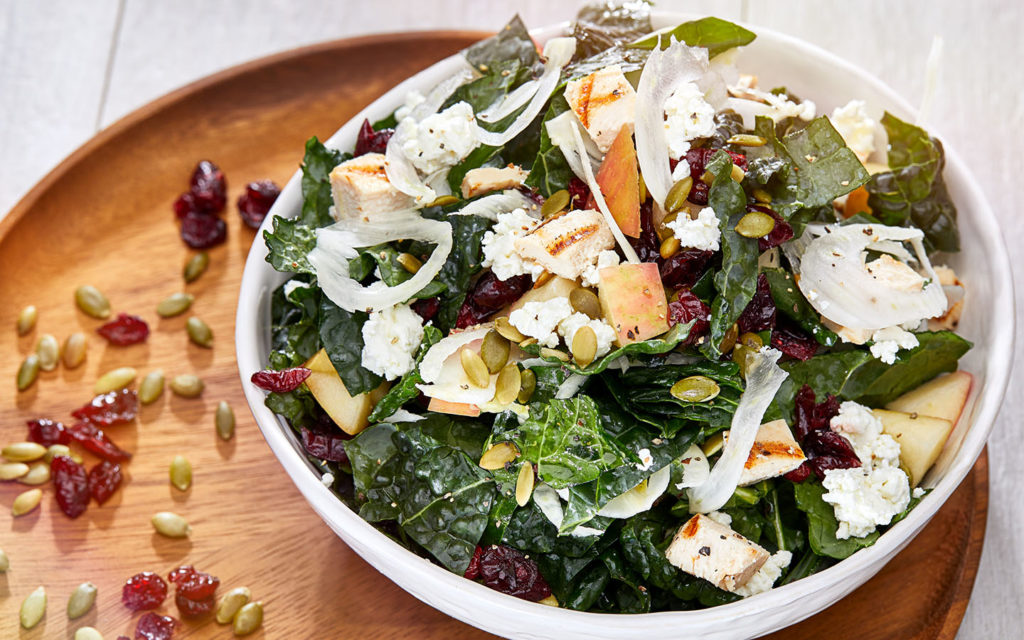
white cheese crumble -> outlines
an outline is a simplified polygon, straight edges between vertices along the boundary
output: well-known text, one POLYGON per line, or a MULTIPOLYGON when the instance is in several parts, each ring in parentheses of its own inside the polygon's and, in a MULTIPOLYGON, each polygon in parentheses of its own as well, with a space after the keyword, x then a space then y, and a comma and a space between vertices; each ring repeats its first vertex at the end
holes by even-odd
POLYGON ((524 236, 540 223, 529 215, 524 208, 519 208, 507 213, 498 213, 496 224, 483 235, 482 248, 484 256, 482 266, 490 268, 500 280, 506 280, 512 277, 524 274, 531 274, 535 279, 544 271, 543 267, 532 260, 520 256, 515 250, 515 238, 524 236))
POLYGON ((926 493, 926 491, 919 487, 917 487, 912 490, 911 497, 914 499, 919 499, 923 497, 926 493))
POLYGON ((618 254, 612 250, 604 250, 599 253, 595 263, 585 268, 581 276, 581 282, 583 286, 597 288, 600 284, 600 270, 606 267, 620 265, 620 260, 618 254))
POLYGON ((602 319, 593 319, 582 313, 576 312, 558 324, 558 334, 562 336, 566 345, 571 346, 576 333, 580 329, 586 325, 594 331, 597 341, 597 348, 595 359, 604 356, 609 352, 616 337, 615 330, 602 319))
POLYGON ((876 127, 876 122, 867 114, 865 102, 861 100, 852 100, 844 106, 835 108, 829 119, 848 146, 863 163, 875 150, 874 140, 876 127))
POLYGON ((557 327, 562 321, 573 315, 574 311, 567 297, 558 297, 542 302, 527 302, 523 307, 512 312, 509 316, 509 322, 522 333, 527 336, 535 338, 541 346, 552 348, 556 347, 559 342, 557 327))
POLYGON ((442 111, 427 117, 418 123, 410 117, 403 118, 401 125, 408 136, 402 146, 402 151, 419 171, 427 175, 455 165, 464 158, 478 145, 476 120, 471 106, 465 102, 460 102, 442 111))
POLYGON ((321 483, 326 487, 331 487, 333 484, 335 479, 333 474, 329 472, 322 474, 321 479, 321 483))
POLYGON ((672 172, 672 179, 673 183, 677 182, 691 175, 691 170, 689 165, 685 158, 681 158, 672 172))
POLYGON ((670 156, 678 159, 688 151, 692 140, 713 135, 716 131, 714 107, 707 102, 701 89, 694 82, 687 82, 678 87, 666 100, 664 106, 666 118, 665 126, 670 156))
POLYGON ((400 305, 390 308, 372 312, 362 327, 362 335, 364 342, 361 356, 363 367, 389 380, 393 380, 411 371, 415 363, 413 356, 423 337, 424 333, 421 317, 413 311, 409 305, 400 305))
POLYGON ((886 364, 894 364, 896 355, 900 349, 912 349, 918 346, 919 342, 915 335, 898 326, 893 326, 875 331, 872 336, 873 343, 869 350, 872 355, 886 364))
POLYGON ((815 118, 816 112, 816 104, 812 101, 806 100, 796 103, 790 100, 786 94, 780 95, 758 89, 742 82, 742 77, 741 82, 729 87, 730 91, 761 101, 768 106, 766 115, 776 121, 791 117, 796 117, 807 122, 815 118))
POLYGON ((708 518, 722 525, 727 527, 731 526, 732 521, 732 517, 728 514, 724 512, 718 511, 713 511, 706 514, 708 518))
POLYGON ((653 456, 648 448, 642 448, 637 453, 642 462, 636 465, 637 468, 642 471, 646 471, 650 469, 654 462, 653 456))
POLYGON ((719 250, 721 233, 719 227, 719 221, 712 207, 705 207, 699 213, 697 219, 692 219, 685 215, 681 215, 667 224, 683 247, 713 251, 719 250))
POLYGON ((734 593, 744 597, 749 597, 770 590, 786 568, 788 568, 792 560, 792 552, 781 550, 769 557, 759 570, 743 585, 735 589, 734 593))
POLYGON ((406 118, 411 116, 412 111, 426 100, 425 96, 419 91, 413 90, 407 94, 403 105, 396 110, 394 114, 396 121, 400 122, 406 118))

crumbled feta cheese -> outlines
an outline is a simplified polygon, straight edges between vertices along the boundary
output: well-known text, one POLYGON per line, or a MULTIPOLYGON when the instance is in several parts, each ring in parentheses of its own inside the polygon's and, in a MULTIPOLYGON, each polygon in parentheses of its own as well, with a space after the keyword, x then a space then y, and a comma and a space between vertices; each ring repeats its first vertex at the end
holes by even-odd
POLYGON ((421 92, 414 90, 407 94, 403 105, 396 110, 394 114, 396 121, 400 122, 406 118, 411 116, 412 111, 426 100, 421 92))
POLYGON ((496 224, 483 235, 482 248, 484 256, 482 266, 490 268, 500 280, 506 280, 512 277, 524 274, 531 274, 535 279, 544 271, 543 267, 532 260, 523 258, 515 251, 515 241, 517 237, 522 237, 538 225, 539 221, 529 216, 525 209, 521 208, 507 213, 498 213, 496 224))
POLYGON ((923 497, 926 493, 926 491, 919 487, 917 487, 912 490, 911 498, 915 499, 919 499, 923 497))
POLYGON ((792 552, 781 550, 772 555, 748 581, 735 589, 734 593, 744 597, 749 597, 770 590, 786 568, 788 568, 792 560, 792 552))
POLYGON ((642 462, 636 465, 637 468, 642 471, 646 471, 650 469, 654 462, 654 459, 649 449, 643 448, 637 452, 642 462))
POLYGON ((618 265, 620 261, 618 254, 612 250, 604 250, 599 253, 595 263, 585 268, 581 276, 581 282, 584 287, 598 287, 600 283, 600 270, 606 267, 618 265))
POLYGON ((727 513, 719 511, 713 511, 709 513, 708 512, 707 517, 720 524, 724 526, 731 526, 732 521, 732 517, 727 513))
POLYGON ((419 171, 427 175, 455 165, 464 158, 478 145, 476 120, 471 106, 465 102, 460 102, 442 111, 429 116, 417 123, 410 116, 401 121, 401 125, 407 137, 402 146, 402 151, 419 171))
POLYGON ((689 165, 685 158, 681 158, 672 172, 672 179, 673 183, 683 179, 691 175, 691 170, 689 165))
POLYGON ((705 250, 718 251, 721 234, 719 227, 719 221, 713 209, 706 207, 699 212, 697 219, 692 219, 685 215, 680 215, 670 222, 666 226, 672 230, 675 236, 683 247, 705 250))
POLYGON ((613 328, 601 319, 593 319, 582 313, 577 312, 558 323, 558 334, 562 336, 566 345, 571 347, 576 332, 584 326, 588 326, 593 330, 597 340, 597 349, 595 359, 607 354, 611 349, 612 344, 616 338, 616 334, 613 328))
POLYGON ((805 99, 798 103, 793 102, 785 94, 779 95, 753 87, 741 77, 741 82, 728 87, 731 94, 758 101, 764 103, 767 107, 763 114, 777 121, 790 117, 796 117, 806 121, 814 119, 816 112, 816 104, 812 101, 805 99))
POLYGON ((830 422, 831 430, 842 435, 851 442, 858 457, 865 466, 899 466, 899 445, 893 438, 883 432, 883 424, 869 408, 852 401, 846 401, 841 404, 839 414, 833 417, 830 422))
POLYGON ((324 486, 329 487, 333 486, 334 480, 334 475, 328 471, 321 476, 321 481, 324 486))
POLYGON ((916 336, 898 326, 893 326, 875 331, 872 336, 873 345, 869 348, 872 355, 886 364, 894 364, 897 352, 902 349, 912 349, 918 346, 919 342, 916 336))
POLYGON ((552 348, 558 346, 559 338, 557 327, 562 321, 573 315, 574 311, 567 297, 558 297, 542 302, 527 302, 523 307, 512 312, 509 316, 509 322, 522 333, 527 336, 535 338, 541 346, 552 348))
POLYGON ((876 123, 867 113, 865 102, 861 100, 852 100, 844 106, 835 108, 829 118, 832 124, 851 150, 857 155, 861 162, 865 162, 875 149, 874 142, 876 123))
POLYGON ((664 106, 666 118, 665 126, 670 156, 676 158, 683 156, 689 149, 692 140, 713 135, 716 131, 715 110, 705 99, 702 90, 693 82, 687 82, 678 87, 666 100, 664 106))
POLYGON ((362 335, 364 343, 361 356, 363 367, 390 380, 398 378, 412 370, 415 364, 413 356, 424 335, 421 317, 413 311, 409 305, 400 305, 390 308, 372 312, 362 327, 362 335))

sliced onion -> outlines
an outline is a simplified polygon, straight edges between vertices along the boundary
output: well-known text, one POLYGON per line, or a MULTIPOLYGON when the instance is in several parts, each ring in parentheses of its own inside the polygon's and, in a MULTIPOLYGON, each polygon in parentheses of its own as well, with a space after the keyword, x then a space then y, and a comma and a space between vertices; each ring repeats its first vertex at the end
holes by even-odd
POLYGON ((438 381, 444 364, 447 359, 475 340, 482 340, 491 328, 489 323, 473 329, 463 331, 453 332, 430 347, 421 361, 419 369, 420 375, 424 382, 431 383, 438 381))
MULTIPOLYGON (((569 37, 551 39, 545 44, 544 53, 545 61, 543 74, 536 80, 537 88, 528 104, 504 132, 492 132, 479 128, 478 138, 481 143, 489 146, 500 147, 524 130, 538 115, 560 82, 562 68, 571 60, 576 48, 576 39, 569 37)), ((512 108, 505 116, 516 110, 512 108)), ((521 99, 521 95, 515 99, 521 99)))
POLYGON ((878 224, 855 224, 851 225, 810 225, 804 232, 814 239, 806 245, 800 258, 798 286, 811 305, 829 321, 849 329, 859 330, 879 329, 943 315, 947 309, 948 301, 923 247, 923 231, 906 227, 891 227, 878 224), (866 251, 871 250, 906 259, 910 255, 900 246, 900 242, 909 242, 928 281, 920 291, 905 291, 888 287, 869 273, 866 267, 866 251))
POLYGON ((448 98, 457 88, 470 80, 476 75, 475 71, 463 57, 462 64, 455 72, 433 88, 421 103, 412 109, 409 116, 418 122, 437 112, 448 98))
POLYGON ((782 383, 789 374, 776 365, 781 353, 773 349, 765 348, 747 358, 746 388, 741 397, 731 422, 730 435, 718 460, 704 483, 688 491, 691 513, 707 513, 721 508, 733 494, 738 484, 765 413, 782 383))
POLYGON ((565 112, 546 122, 545 127, 552 144, 560 148, 571 170, 581 180, 586 180, 583 164, 584 159, 590 162, 592 172, 596 171, 603 156, 593 140, 589 135, 583 137, 587 152, 583 157, 575 151, 575 140, 573 134, 573 130, 579 120, 571 110, 565 112))
POLYGON ((609 501, 598 511, 597 515, 611 518, 624 519, 649 510, 657 499, 666 491, 671 477, 671 465, 666 465, 637 486, 609 501))
POLYGON ((424 182, 428 188, 432 190, 438 197, 452 194, 450 186, 448 182, 448 175, 450 171, 451 167, 444 167, 425 177, 424 182))
MULTIPOLYGON (((539 483, 535 488, 531 498, 549 521, 560 530, 564 517, 564 510, 561 503, 560 497, 563 493, 567 496, 568 490, 556 492, 553 488, 545 483, 539 483)), ((574 537, 588 537, 603 534, 603 530, 582 526, 577 526, 568 534, 574 537)))
POLYGON ((477 387, 471 383, 461 363, 460 352, 465 348, 478 352, 485 336, 493 326, 489 323, 469 330, 452 333, 431 347, 424 356, 419 369, 422 378, 427 384, 421 384, 416 387, 429 397, 449 402, 479 405, 485 405, 493 399, 496 388, 497 375, 490 375, 488 387, 477 387))
POLYGON ((411 121, 403 120, 396 128, 395 132, 389 140, 385 152, 386 162, 385 167, 388 180, 393 187, 406 194, 415 198, 418 205, 422 206, 434 200, 437 196, 436 192, 424 183, 420 177, 415 167, 403 151, 404 142, 410 137, 409 126, 416 126, 411 121))
POLYGON ((570 374, 562 384, 558 388, 554 396, 555 399, 568 399, 574 397, 579 390, 583 385, 587 381, 588 377, 580 374, 570 374))
POLYGON ((539 217, 539 212, 531 208, 535 203, 517 190, 510 189, 502 192, 485 196, 471 202, 459 210, 449 215, 473 215, 497 222, 498 214, 511 212, 516 209, 523 208, 529 213, 539 217))
POLYGON ((425 419, 425 417, 421 415, 413 413, 404 409, 398 409, 387 418, 387 422, 392 423, 400 423, 417 422, 425 419))
POLYGON ((710 465, 702 449, 696 445, 691 445, 679 461, 683 468, 683 475, 681 481, 676 484, 676 489, 681 490, 687 488, 697 487, 706 482, 710 473, 710 465))
POLYGON ((385 309, 409 300, 435 277, 445 263, 453 245, 451 225, 447 222, 424 219, 416 211, 399 211, 368 222, 357 220, 343 220, 330 226, 317 230, 317 243, 308 258, 316 273, 318 284, 330 300, 347 311, 369 311, 385 309), (349 276, 349 261, 358 256, 357 249, 401 239, 414 239, 436 244, 435 249, 417 273, 403 283, 390 288, 379 281, 365 287, 349 276))

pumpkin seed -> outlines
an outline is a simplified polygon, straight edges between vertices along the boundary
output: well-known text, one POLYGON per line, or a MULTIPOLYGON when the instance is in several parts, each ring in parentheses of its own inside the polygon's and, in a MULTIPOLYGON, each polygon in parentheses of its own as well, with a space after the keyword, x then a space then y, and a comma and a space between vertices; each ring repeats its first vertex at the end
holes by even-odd
POLYGON ((546 284, 553 279, 554 275, 552 272, 545 270, 536 278, 532 286, 533 290, 539 288, 546 284))
POLYGON ((521 387, 517 399, 522 404, 528 403, 534 393, 536 385, 536 374, 530 369, 526 369, 521 372, 521 387))
POLYGON ((405 270, 411 274, 416 274, 422 266, 422 261, 415 256, 409 253, 400 253, 396 258, 396 260, 405 270))
POLYGON ((438 197, 425 207, 443 207, 459 202, 459 198, 453 195, 443 195, 438 197))
POLYGON ((188 319, 186 323, 186 331, 191 341, 197 345, 206 348, 212 347, 213 337, 212 331, 208 325, 198 317, 193 316, 188 319))
POLYGON ((157 400, 163 394, 165 383, 165 378, 163 370, 157 369, 147 374, 142 380, 139 386, 138 397, 141 404, 146 405, 151 404, 157 400))
POLYGON ((251 591, 245 586, 232 589, 222 596, 217 606, 216 613, 216 621, 220 624, 227 624, 231 622, 239 610, 243 606, 251 600, 251 591))
POLYGON ((198 279, 207 269, 210 261, 208 252, 203 251, 191 257, 185 265, 183 271, 183 277, 186 283, 190 283, 198 279))
POLYGON ((45 613, 47 602, 47 596, 44 587, 40 586, 26 597, 22 602, 19 613, 21 626, 26 629, 31 629, 37 625, 43 618, 45 613))
POLYGON ((59 444, 55 444, 49 446, 43 460, 47 463, 50 463, 55 457, 60 456, 71 457, 72 455, 71 449, 67 445, 59 444))
POLYGON ((554 595, 550 595, 536 602, 548 606, 558 607, 560 606, 557 599, 554 595))
POLYGON ((131 384, 135 379, 137 375, 136 369, 129 367, 122 367, 110 371, 102 375, 97 381, 94 386, 94 392, 98 395, 122 389, 131 384))
POLYGON ((41 366, 39 356, 35 353, 29 353, 20 365, 17 375, 17 387, 19 391, 23 391, 29 388, 37 379, 41 366))
POLYGON ((27 474, 30 469, 27 464, 20 462, 6 462, 4 463, 0 463, 0 481, 7 481, 17 479, 27 474))
POLYGON ((715 179, 715 175, 709 170, 705 170, 703 174, 700 176, 700 180, 704 183, 710 186, 715 179))
POLYGON ((0 454, 9 461, 14 462, 29 462, 38 460, 44 457, 47 451, 46 447, 34 442, 18 442, 6 446, 0 449, 0 454))
POLYGON ((534 345, 538 343, 538 339, 531 337, 525 339, 519 343, 520 348, 526 349, 526 348, 534 345))
POLYGON ((738 183, 742 182, 745 176, 744 170, 734 163, 731 168, 730 176, 732 180, 738 183))
POLYGON ((764 345, 761 336, 756 333, 748 332, 739 336, 739 343, 746 347, 755 351, 759 351, 764 345))
POLYGON ((164 317, 171 317, 179 315, 183 313, 189 309, 194 301, 194 296, 188 293, 176 292, 167 297, 158 304, 156 310, 159 316, 164 317))
POLYGON ((761 188, 756 188, 752 190, 752 194, 755 200, 756 201, 763 204, 770 204, 772 201, 772 196, 765 190, 761 188))
POLYGON ((99 319, 105 319, 109 317, 111 312, 111 306, 109 301, 103 293, 98 289, 90 285, 84 285, 77 288, 75 292, 75 301, 77 305, 83 312, 92 317, 99 319))
POLYGON ((508 442, 501 442, 491 446, 483 453, 479 462, 480 467, 487 470, 495 470, 504 468, 507 463, 511 462, 520 455, 520 451, 514 443, 508 442))
POLYGON ((677 253, 681 247, 681 242, 673 235, 664 238, 666 239, 661 243, 659 251, 661 257, 667 260, 677 253))
POLYGON ((60 346, 55 336, 51 334, 45 334, 39 338, 36 347, 36 353, 39 357, 40 367, 43 371, 51 371, 56 368, 60 358, 60 346))
POLYGON ((515 491, 516 502, 521 507, 525 506, 531 497, 534 487, 535 479, 532 462, 526 461, 521 465, 517 480, 515 491))
POLYGON ((250 602, 242 606, 238 611, 233 620, 233 632, 235 636, 245 636, 253 633, 261 626, 263 618, 263 607, 262 602, 250 602))
POLYGON ((42 461, 30 464, 29 472, 17 480, 21 483, 32 486, 42 485, 49 482, 51 476, 50 469, 50 463, 42 461))
POLYGON ((73 640, 103 640, 103 636, 99 631, 92 627, 82 627, 76 630, 73 640))
POLYGON ((506 405, 511 403, 516 400, 521 390, 522 380, 522 375, 517 364, 513 363, 509 363, 499 372, 496 382, 496 390, 494 400, 500 405, 506 405))
POLYGON ((17 496, 12 504, 12 515, 16 517, 29 513, 39 505, 43 492, 39 489, 33 489, 23 492, 17 496))
POLYGON ((236 422, 234 413, 229 404, 225 401, 220 401, 215 412, 215 427, 218 435, 222 440, 229 441, 233 436, 236 422))
POLYGON ((682 379, 678 381, 671 387, 670 392, 673 397, 686 402, 700 403, 709 401, 718 396, 720 392, 720 387, 713 379, 700 375, 694 375, 682 379))
POLYGON ((564 362, 569 362, 571 358, 566 352, 557 349, 542 347, 539 352, 540 357, 554 358, 564 362))
POLYGON ((638 181, 639 201, 642 203, 646 201, 648 195, 646 183, 641 172, 641 174, 638 174, 638 181))
POLYGON ((570 202, 570 195, 567 190, 563 189, 555 192, 542 204, 540 211, 542 219, 545 219, 567 208, 570 202))
POLYGON ((93 606, 95 602, 97 594, 97 588, 92 582, 85 582, 76 587, 69 598, 67 606, 67 614, 69 619, 76 619, 86 614, 93 606))
POLYGON ((169 468, 169 475, 171 484, 180 491, 187 491, 191 485, 192 479, 192 467, 190 462, 180 454, 173 458, 169 468))
POLYGON ((203 391, 205 386, 203 381, 197 376, 190 374, 184 374, 173 377, 169 384, 172 391, 177 395, 187 398, 194 398, 199 396, 203 391))
POLYGON ((593 319, 600 319, 602 315, 600 302, 598 297, 594 292, 589 289, 581 287, 571 291, 569 297, 570 304, 575 311, 582 313, 593 319))
POLYGON ((738 338, 738 328, 734 323, 726 332, 720 344, 720 352, 724 354, 729 353, 734 347, 738 338))
POLYGON ((0 548, 0 573, 5 573, 10 567, 10 562, 8 557, 6 553, 0 548))
POLYGON ((670 213, 678 212, 684 207, 693 185, 693 180, 691 176, 686 176, 672 185, 666 197, 665 204, 665 209, 670 213))
POLYGON ((495 329, 500 335, 513 342, 520 343, 526 338, 521 332, 512 325, 507 317, 500 317, 495 320, 495 329))
POLYGON ((775 221, 773 217, 760 211, 753 211, 744 215, 737 223, 735 227, 736 233, 744 237, 751 238, 761 238, 771 233, 775 226, 775 221))
POLYGON ((707 439, 701 446, 702 451, 704 452, 705 456, 709 456, 713 455, 722 449, 724 445, 724 432, 718 432, 707 439))
POLYGON ((572 339, 571 350, 573 358, 580 367, 586 367, 595 360, 597 348, 597 341, 596 334, 591 327, 586 325, 579 328, 574 334, 572 339))
POLYGON ((764 146, 767 142, 765 138, 757 135, 747 134, 737 134, 732 136, 727 140, 727 144, 749 147, 757 147, 764 146))
POLYGON ((187 521, 181 516, 172 512, 157 512, 151 519, 151 523, 154 529, 161 535, 171 538, 181 538, 188 537, 191 532, 191 528, 187 521))
POLYGON ((480 356, 487 368, 488 372, 492 374, 497 373, 504 367, 508 360, 510 349, 510 344, 508 340, 500 335, 497 331, 492 329, 485 336, 481 345, 480 356))
POLYGON ((68 336, 65 342, 63 350, 63 361, 66 368, 71 369, 77 368, 85 361, 88 343, 85 334, 81 332, 75 332, 68 336))
POLYGON ((37 308, 33 305, 28 305, 21 310, 18 316, 16 324, 18 335, 25 335, 32 331, 36 324, 38 317, 38 313, 37 308))
POLYGON ((486 388, 490 382, 490 375, 487 366, 479 354, 467 348, 463 348, 460 353, 460 360, 464 371, 471 384, 480 388, 486 388))

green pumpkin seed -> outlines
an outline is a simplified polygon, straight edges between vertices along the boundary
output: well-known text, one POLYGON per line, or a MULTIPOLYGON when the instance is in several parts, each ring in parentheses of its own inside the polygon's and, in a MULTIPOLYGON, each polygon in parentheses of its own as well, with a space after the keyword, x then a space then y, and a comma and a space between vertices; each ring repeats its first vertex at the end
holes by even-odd
POLYGON ((22 462, 6 462, 4 463, 0 463, 0 481, 8 481, 20 478, 27 474, 30 469, 28 465, 22 462))
POLYGON ((151 404, 160 398, 164 390, 165 382, 164 370, 158 369, 149 373, 144 377, 139 386, 138 397, 141 404, 146 405, 151 404))
POLYGON ((563 189, 552 194, 542 205, 540 211, 542 219, 545 219, 567 208, 570 202, 570 195, 567 190, 563 189))
POLYGON ((32 486, 42 485, 49 482, 51 476, 50 469, 50 463, 42 461, 31 464, 28 473, 18 479, 20 483, 32 486))
POLYGON ((10 567, 10 562, 6 553, 0 548, 0 573, 5 573, 10 567))
POLYGON ((75 301, 77 305, 83 312, 92 317, 99 319, 105 319, 109 317, 111 312, 111 306, 109 301, 103 293, 98 289, 90 285, 84 285, 77 288, 75 292, 75 301))
POLYGON ((39 505, 43 492, 39 489, 32 489, 19 494, 12 503, 12 515, 16 517, 29 513, 39 505))
POLYGON ((184 456, 179 455, 174 457, 170 465, 169 474, 171 484, 180 491, 187 491, 191 485, 192 479, 192 467, 190 462, 184 456))
POLYGON ((487 470, 495 470, 504 468, 506 464, 514 460, 520 455, 520 451, 514 443, 508 442, 500 442, 491 446, 483 453, 479 462, 480 467, 487 470))
POLYGON ((500 405, 506 405, 511 403, 516 400, 521 390, 522 382, 522 375, 517 364, 513 363, 509 363, 499 372, 496 382, 495 402, 500 405))
POLYGON ((0 454, 9 461, 14 462, 30 462, 38 460, 44 457, 47 452, 46 447, 34 442, 18 442, 6 446, 0 449, 0 454))
POLYGON ((681 242, 673 235, 669 235, 662 242, 659 249, 659 253, 662 258, 667 260, 677 253, 681 247, 681 242))
POLYGON ((750 147, 757 147, 764 146, 767 141, 765 138, 757 135, 747 134, 737 134, 732 136, 727 140, 727 144, 750 147))
POLYGON ((527 338, 521 332, 512 325, 507 317, 499 317, 494 322, 496 331, 503 337, 513 342, 519 343, 527 338))
POLYGON ((245 636, 253 633, 261 626, 263 619, 263 607, 262 602, 250 602, 241 607, 233 619, 233 632, 235 636, 245 636))
POLYGON ((691 176, 686 176, 672 185, 665 199, 665 208, 667 212, 674 213, 680 211, 685 205, 693 185, 693 180, 691 176))
POLYGON ((507 363, 510 351, 510 342, 493 329, 488 331, 484 338, 481 346, 480 355, 490 374, 498 373, 507 363))
POLYGON ((755 351, 759 351, 765 345, 760 335, 756 333, 748 332, 739 336, 738 340, 740 344, 755 351))
POLYGON ((517 399, 522 404, 528 403, 534 393, 536 385, 536 374, 530 369, 526 369, 521 372, 521 387, 517 399))
POLYGON ((547 358, 554 358, 564 362, 569 362, 571 358, 566 352, 556 349, 542 347, 539 352, 539 356, 547 358))
POLYGON ((55 336, 49 334, 45 334, 39 338, 36 347, 36 353, 39 357, 40 367, 43 371, 51 371, 56 368, 60 358, 60 346, 55 336))
POLYGON ((47 602, 47 596, 44 587, 40 586, 25 598, 21 605, 19 613, 21 626, 26 629, 33 629, 43 618, 45 613, 47 602))
POLYGON ((453 195, 442 195, 437 198, 427 205, 427 207, 444 207, 459 202, 459 198, 453 195))
POLYGON ((525 349, 532 346, 537 344, 538 342, 537 338, 530 337, 525 339, 519 343, 520 348, 525 349))
POLYGON ((122 389, 131 384, 135 379, 137 375, 136 369, 129 367, 122 367, 110 371, 102 375, 97 381, 94 386, 94 392, 98 395, 122 389))
POLYGON ((28 334, 35 327, 38 317, 38 313, 37 308, 33 305, 28 305, 21 310, 18 316, 16 324, 18 335, 22 336, 28 334))
POLYGON ((602 312, 598 296, 589 289, 580 287, 571 291, 569 297, 570 304, 575 311, 582 313, 593 319, 598 319, 602 317, 602 312))
POLYGON ((744 215, 737 223, 735 227, 736 233, 744 237, 751 238, 761 238, 771 233, 775 226, 775 221, 773 217, 760 211, 753 211, 744 215))
POLYGON ((772 201, 772 197, 770 193, 761 188, 755 188, 752 192, 753 197, 758 203, 765 204, 770 204, 772 201))
POLYGON ((99 631, 92 627, 82 627, 76 630, 73 640, 103 640, 103 636, 99 631))
POLYGON ((222 597, 218 603, 216 611, 216 621, 221 625, 230 623, 241 608, 251 600, 251 592, 248 588, 244 587, 237 587, 229 591, 222 597))
POLYGON ((183 374, 172 378, 169 384, 172 391, 177 395, 187 398, 194 398, 200 396, 205 386, 203 381, 197 376, 190 374, 183 374))
POLYGON ((75 332, 68 336, 65 342, 63 350, 63 361, 66 368, 73 369, 81 365, 86 360, 87 346, 87 339, 84 333, 80 332, 75 332))
POLYGON ((535 482, 535 476, 532 463, 526 461, 521 465, 516 484, 515 491, 516 502, 520 507, 524 507, 529 500, 532 494, 535 482))
POLYGON ((173 317, 181 314, 188 310, 194 301, 194 297, 192 294, 177 292, 167 297, 158 304, 156 310, 161 317, 173 317))
POLYGON ((76 619, 86 614, 93 606, 95 602, 97 594, 97 587, 90 582, 85 582, 76 587, 69 598, 67 605, 67 614, 69 619, 76 619))
POLYGON ((191 257, 185 265, 183 271, 183 277, 186 283, 190 283, 198 279, 207 269, 210 261, 209 254, 204 251, 191 257))
POLYGON ((20 365, 17 375, 17 387, 20 392, 30 388, 37 378, 41 367, 39 356, 35 353, 29 353, 20 365))
POLYGON ((731 168, 730 176, 732 180, 738 183, 742 182, 745 176, 744 170, 734 163, 731 168))
POLYGON ((738 338, 738 329, 736 324, 733 324, 724 335, 719 348, 720 348, 721 353, 725 354, 730 352, 734 347, 738 338))
POLYGON ((415 256, 409 253, 400 253, 396 258, 396 260, 405 270, 411 274, 417 273, 422 266, 422 261, 415 256))
POLYGON ((487 366, 479 354, 467 348, 463 348, 460 353, 460 359, 462 367, 471 384, 480 388, 487 388, 490 382, 490 375, 487 366))
POLYGON ((700 375, 693 375, 678 381, 671 387, 670 392, 672 396, 685 402, 691 402, 696 403, 709 401, 718 396, 720 392, 720 387, 713 379, 700 375))
POLYGON ((595 360, 597 348, 597 341, 596 334, 590 326, 582 326, 577 330, 572 339, 571 350, 573 358, 580 367, 586 367, 595 360))
POLYGON ((215 412, 215 426, 218 436, 223 440, 228 441, 233 437, 236 423, 234 412, 227 402, 221 401, 218 405, 215 412))
POLYGON ((186 331, 191 341, 197 345, 206 348, 212 347, 213 337, 212 331, 208 325, 198 317, 193 316, 189 318, 186 324, 186 331))
POLYGON ((55 444, 49 446, 43 460, 47 463, 50 463, 55 457, 59 456, 72 457, 72 450, 66 445, 60 444, 55 444))
POLYGON ((157 512, 151 519, 151 523, 154 529, 161 535, 171 538, 181 538, 188 537, 191 532, 191 528, 187 521, 181 516, 172 512, 157 512))

